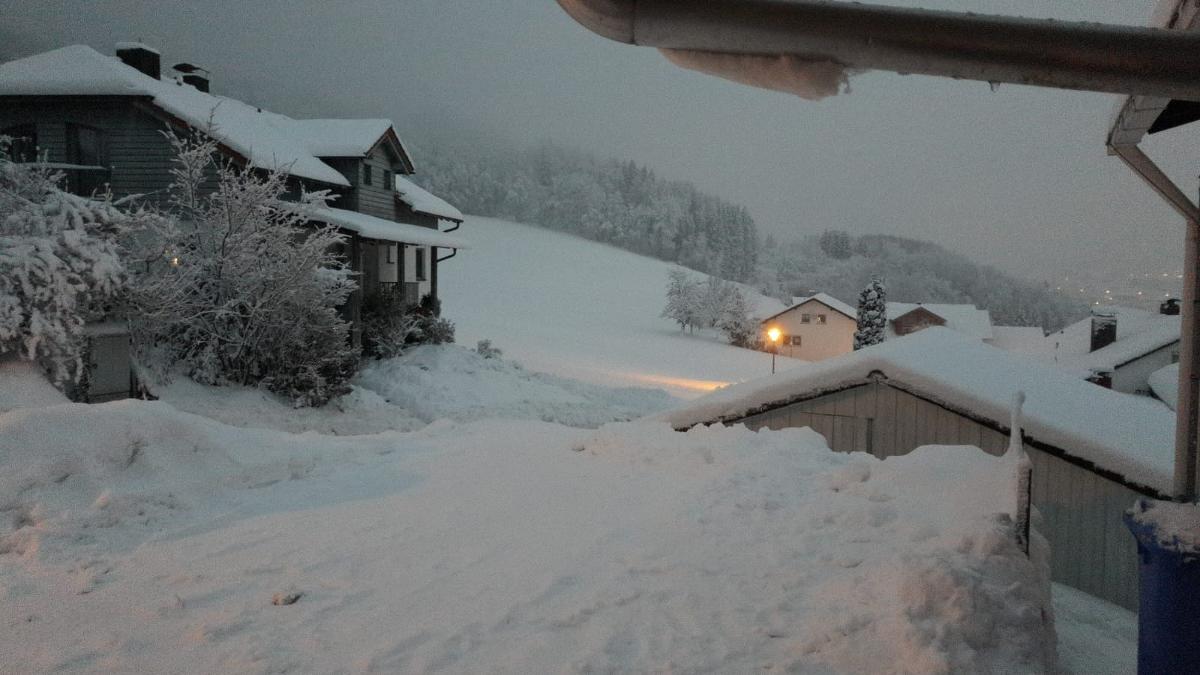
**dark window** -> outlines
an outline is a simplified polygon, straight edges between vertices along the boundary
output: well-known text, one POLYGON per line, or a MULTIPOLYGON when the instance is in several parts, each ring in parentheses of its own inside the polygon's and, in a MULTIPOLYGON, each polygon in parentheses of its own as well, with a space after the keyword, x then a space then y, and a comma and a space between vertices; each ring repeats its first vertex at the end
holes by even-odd
POLYGON ((373 167, 369 164, 364 164, 363 169, 363 186, 370 186, 372 183, 372 169, 373 167))
POLYGON ((96 128, 72 124, 67 124, 66 128, 67 142, 67 163, 89 168, 68 170, 68 189, 76 194, 89 195, 104 188, 104 184, 108 181, 108 173, 106 169, 108 162, 105 140, 102 132, 96 128))
POLYGON ((396 248, 395 245, 389 244, 385 246, 386 250, 386 262, 390 264, 395 263, 395 252, 396 248))
POLYGON ((816 324, 827 324, 827 316, 824 314, 818 314, 816 317, 816 324))
POLYGON ((802 336, 797 335, 793 335, 791 338, 791 342, 792 346, 801 346, 802 336))
POLYGON ((811 323, 811 315, 806 313, 801 315, 801 323, 808 324, 806 323, 811 323))
POLYGON ((19 163, 37 161, 38 157, 37 146, 37 135, 36 124, 23 124, 0 130, 0 136, 10 136, 10 144, 8 150, 8 155, 11 161, 19 163))
POLYGON ((387 169, 383 169, 383 188, 390 190, 394 188, 392 176, 392 172, 387 169))
POLYGON ((425 248, 415 248, 415 271, 417 280, 426 280, 425 267, 425 248))

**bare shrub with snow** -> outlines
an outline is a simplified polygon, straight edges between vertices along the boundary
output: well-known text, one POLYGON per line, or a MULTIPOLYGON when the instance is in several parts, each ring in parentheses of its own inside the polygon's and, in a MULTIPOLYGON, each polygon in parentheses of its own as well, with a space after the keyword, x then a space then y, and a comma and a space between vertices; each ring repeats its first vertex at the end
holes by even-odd
POLYGON ((260 384, 302 406, 317 406, 348 391, 348 381, 357 368, 357 355, 349 342, 349 325, 338 312, 355 286, 338 251, 344 239, 333 227, 314 227, 310 222, 311 209, 325 205, 325 193, 303 193, 297 202, 284 199, 289 188, 285 172, 259 174, 217 159, 215 141, 198 135, 170 138, 176 153, 169 217, 153 220, 140 236, 138 272, 133 283, 134 334, 141 360, 163 374, 177 364, 196 381, 209 384, 260 384))
POLYGON ((58 188, 62 175, 37 165, 14 163, 7 157, 11 139, 0 136, 0 353, 18 353, 23 359, 41 361, 60 384, 83 374, 84 325, 88 319, 100 317, 108 305, 115 302, 125 286, 125 276, 116 234, 132 219, 116 208, 110 198, 89 199, 64 192, 58 188))
POLYGON ((677 269, 668 273, 667 303, 660 315, 678 323, 681 330, 700 328, 719 328, 732 345, 743 347, 752 347, 758 331, 758 323, 750 317, 749 300, 738 285, 711 275, 702 281, 693 277, 683 270, 677 269))

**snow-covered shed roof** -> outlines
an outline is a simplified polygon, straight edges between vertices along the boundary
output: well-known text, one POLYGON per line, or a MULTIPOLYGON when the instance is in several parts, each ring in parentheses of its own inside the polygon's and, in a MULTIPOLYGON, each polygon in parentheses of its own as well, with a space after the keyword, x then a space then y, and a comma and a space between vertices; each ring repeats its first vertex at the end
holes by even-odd
POLYGON ((888 302, 886 308, 888 321, 887 338, 896 338, 891 322, 917 309, 922 308, 942 318, 946 327, 979 339, 989 339, 993 337, 992 321, 988 310, 982 310, 971 304, 906 303, 902 302, 888 302))
POLYGON ((457 249, 465 249, 470 247, 464 239, 443 233, 435 229, 388 220, 357 212, 328 207, 313 210, 313 219, 349 229, 368 239, 374 239, 418 245, 457 249))
POLYGON ((415 211, 458 222, 462 222, 465 218, 459 210, 442 199, 420 187, 404 176, 394 175, 395 189, 399 198, 415 211))
POLYGON ((1039 327, 1017 326, 993 326, 993 336, 988 342, 994 346, 1012 352, 1027 353, 1041 353, 1046 350, 1044 330, 1039 327))
POLYGON ((1148 379, 1149 386, 1156 397, 1173 410, 1177 410, 1178 394, 1179 363, 1173 363, 1151 373, 1148 379))
MULTIPOLYGON (((318 158, 337 156, 363 156, 383 137, 392 131, 392 122, 381 119, 332 119, 298 120, 232 99, 203 92, 173 80, 155 79, 127 65, 116 58, 103 55, 88 46, 73 45, 0 64, 0 96, 126 96, 147 97, 157 107, 191 126, 205 131, 259 169, 286 169, 290 174, 339 186, 350 186, 343 175, 318 158)), ((404 161, 411 164, 411 159, 397 136, 404 161)))
POLYGON ((763 322, 769 321, 776 318, 781 315, 799 308, 806 303, 811 302, 817 302, 852 319, 857 319, 857 310, 849 305, 828 294, 820 292, 810 296, 793 297, 793 304, 789 307, 778 313, 763 320, 763 322))
POLYGON ((678 428, 723 421, 735 421, 757 412, 868 382, 878 372, 892 384, 976 419, 1007 429, 1014 393, 1026 392, 1023 423, 1027 437, 1163 493, 1171 491, 1174 459, 1174 414, 1153 399, 1114 392, 988 345, 946 328, 933 327, 865 349, 726 388, 656 416, 678 428))

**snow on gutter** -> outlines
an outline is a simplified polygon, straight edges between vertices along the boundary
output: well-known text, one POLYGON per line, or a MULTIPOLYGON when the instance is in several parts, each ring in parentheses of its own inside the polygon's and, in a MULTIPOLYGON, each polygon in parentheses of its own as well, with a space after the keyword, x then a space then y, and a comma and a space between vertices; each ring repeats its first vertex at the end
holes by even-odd
POLYGON ((849 71, 875 69, 992 82, 1200 100, 1200 35, 1160 29, 982 15, 818 0, 704 0, 557 0, 563 9, 589 30, 615 41, 667 50, 669 57, 691 67, 758 86, 824 95, 849 71))
POLYGON ((314 220, 339 226, 353 231, 365 238, 417 245, 456 249, 469 248, 469 244, 463 239, 445 234, 435 229, 391 221, 357 212, 328 207, 312 209, 310 217, 314 220))

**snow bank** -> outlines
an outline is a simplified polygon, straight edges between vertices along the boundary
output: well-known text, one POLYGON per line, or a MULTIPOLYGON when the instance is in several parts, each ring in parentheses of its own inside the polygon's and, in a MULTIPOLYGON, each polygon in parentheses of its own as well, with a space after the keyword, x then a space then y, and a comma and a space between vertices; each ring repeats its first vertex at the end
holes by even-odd
POLYGON ((685 434, 644 422, 607 425, 592 431, 534 422, 499 420, 434 424, 416 433, 336 438, 229 427, 152 402, 129 401, 95 406, 67 405, 0 414, 0 494, 16 496, 5 506, 0 588, 8 619, 0 641, 7 666, 18 672, 561 672, 1048 672, 1054 667, 1049 584, 1013 543, 1010 522, 993 514, 1011 499, 1000 460, 970 448, 928 448, 889 461, 830 452, 811 430, 751 433, 743 428, 697 428, 685 434), (273 604, 274 597, 298 597, 294 604, 273 604))
POLYGON ((1135 613, 1065 585, 1054 583, 1053 587, 1055 621, 1058 643, 1059 672, 1065 675, 1128 675, 1137 671, 1138 617, 1135 613))
POLYGON ((217 387, 199 384, 180 375, 167 384, 153 387, 152 392, 161 400, 181 411, 197 414, 232 426, 271 429, 296 433, 311 431, 323 434, 338 435, 373 434, 388 430, 411 431, 424 426, 428 421, 416 417, 406 410, 390 403, 371 390, 353 385, 350 393, 337 398, 320 408, 295 409, 286 399, 267 391, 248 387, 230 386, 217 387))
POLYGON ((608 422, 637 418, 669 407, 675 400, 661 390, 640 388, 610 388, 528 371, 515 362, 496 358, 484 358, 475 352, 456 345, 429 345, 415 348, 399 358, 369 362, 355 380, 359 386, 427 421, 443 418, 464 421, 487 417, 539 420, 583 427, 595 427, 608 422))
POLYGON ((28 361, 0 358, 0 413, 6 412, 20 408, 51 406, 69 402, 67 398, 51 384, 38 367, 28 361))
POLYGON ((829 61, 815 61, 788 54, 772 55, 752 55, 672 49, 660 49, 661 53, 675 65, 750 86, 793 94, 805 99, 815 101, 836 95, 848 86, 849 71, 842 65, 829 61))

